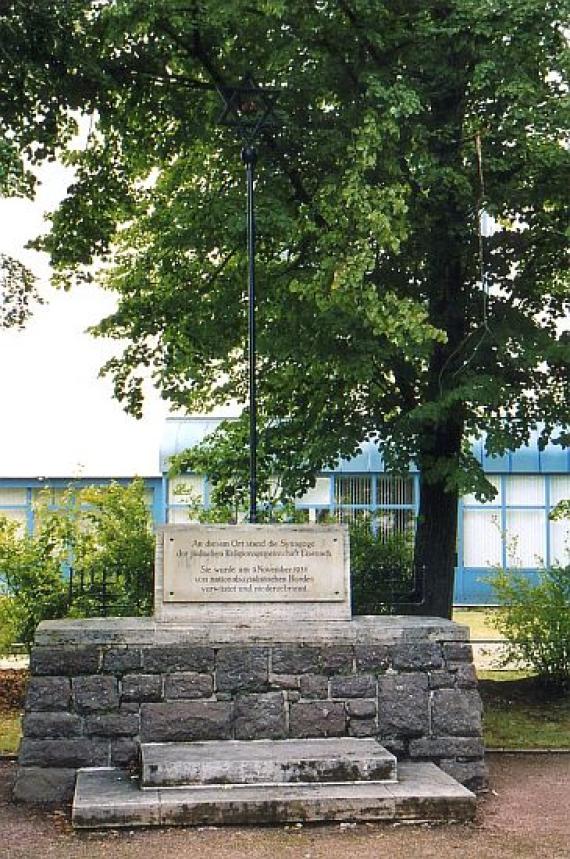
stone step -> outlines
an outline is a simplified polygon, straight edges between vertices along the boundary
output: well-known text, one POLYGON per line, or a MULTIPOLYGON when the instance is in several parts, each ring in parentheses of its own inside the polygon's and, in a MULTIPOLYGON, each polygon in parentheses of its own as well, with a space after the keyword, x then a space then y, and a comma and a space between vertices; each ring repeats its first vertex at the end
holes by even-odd
POLYGON ((155 743, 141 744, 141 779, 143 787, 226 784, 370 781, 395 781, 397 777, 397 759, 374 739, 332 738, 324 739, 260 740, 246 741, 210 741, 186 743, 155 743))
POLYGON ((472 793, 431 763, 404 763, 399 766, 399 782, 372 782, 259 785, 235 785, 140 789, 138 780, 119 770, 109 769, 79 770, 72 815, 73 825, 77 828, 89 829, 146 826, 187 825, 225 825, 303 823, 359 821, 454 821, 471 819, 474 815, 476 798, 472 793))

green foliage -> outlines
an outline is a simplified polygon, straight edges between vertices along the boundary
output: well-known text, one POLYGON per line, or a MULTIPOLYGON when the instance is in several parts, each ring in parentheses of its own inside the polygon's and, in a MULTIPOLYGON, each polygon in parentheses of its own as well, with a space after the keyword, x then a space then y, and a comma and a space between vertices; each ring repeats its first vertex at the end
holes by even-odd
POLYGON ((570 566, 541 570, 538 584, 533 584, 522 574, 509 570, 499 570, 490 580, 501 606, 491 617, 492 624, 506 639, 506 651, 505 662, 514 662, 531 667, 544 682, 556 686, 567 686, 570 681, 570 566))
POLYGON ((30 645, 37 625, 42 620, 64 617, 67 609, 67 590, 61 574, 62 563, 65 559, 65 547, 60 538, 59 531, 54 522, 47 522, 36 536, 18 535, 18 525, 0 516, 0 587, 6 596, 2 611, 18 641, 30 645))
POLYGON ((353 614, 389 614, 397 611, 397 603, 408 602, 413 588, 413 537, 409 535, 395 534, 387 537, 379 532, 374 534, 368 521, 352 524, 350 532, 351 576, 353 614))
POLYGON ((35 277, 25 266, 15 259, 0 252, 0 329, 15 327, 21 329, 31 314, 32 303, 44 303, 37 291, 35 277))
POLYGON ((3 640, 4 647, 16 640, 30 646, 37 625, 41 620, 59 618, 69 613, 76 618, 100 613, 102 593, 105 586, 113 615, 147 615, 152 608, 152 592, 154 545, 150 515, 145 505, 143 480, 136 480, 124 487, 114 483, 107 486, 92 486, 80 489, 71 485, 61 496, 58 509, 52 505, 51 490, 45 489, 36 506, 36 528, 34 534, 19 534, 17 524, 0 517, 0 586, 4 594, 0 602, 0 618, 5 622, 3 640), (69 564, 73 566, 74 582, 84 581, 85 589, 77 591, 69 607, 68 586, 63 577, 63 568, 69 564))

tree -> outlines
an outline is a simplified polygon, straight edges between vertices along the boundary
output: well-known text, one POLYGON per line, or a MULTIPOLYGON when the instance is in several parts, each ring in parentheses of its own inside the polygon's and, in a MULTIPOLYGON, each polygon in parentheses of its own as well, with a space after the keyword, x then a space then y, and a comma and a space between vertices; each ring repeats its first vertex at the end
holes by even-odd
POLYGON ((297 0, 152 0, 37 2, 31 7, 15 0, 0 32, 2 73, 12 92, 1 108, 9 145, 38 158, 66 155, 77 175, 40 246, 49 251, 60 282, 89 276, 94 257, 106 261, 103 278, 119 295, 118 311, 98 325, 97 333, 129 341, 121 357, 108 363, 117 395, 135 415, 142 409, 141 378, 149 370, 166 397, 187 409, 212 408, 234 396, 246 403, 244 179, 235 138, 215 123, 221 107, 216 89, 252 73, 260 82, 281 87, 281 124, 261 140, 257 184, 260 384, 263 455, 276 461, 285 493, 306 485, 315 471, 353 453, 363 438, 377 438, 390 467, 405 470, 413 456, 421 470, 421 499, 415 551, 416 572, 425 580, 423 613, 450 614, 458 495, 468 488, 492 492, 468 451, 467 437, 485 430, 488 450, 495 454, 522 442, 540 420, 544 443, 566 419, 568 344, 557 331, 567 298, 565 196, 568 183, 565 3, 560 0, 324 0, 313 5, 297 0), (91 116, 91 130, 84 150, 68 152, 75 110, 91 116), (502 226, 496 234, 480 242, 478 224, 483 206, 502 226))

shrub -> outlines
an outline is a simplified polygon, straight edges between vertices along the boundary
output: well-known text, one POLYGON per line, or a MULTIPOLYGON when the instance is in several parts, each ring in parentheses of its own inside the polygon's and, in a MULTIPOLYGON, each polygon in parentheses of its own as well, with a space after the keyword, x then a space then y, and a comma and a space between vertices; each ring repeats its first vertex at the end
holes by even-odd
POLYGON ((145 502, 143 480, 135 480, 126 487, 113 483, 107 486, 79 488, 72 486, 63 493, 58 510, 53 508, 49 491, 42 493, 36 507, 36 529, 33 535, 19 533, 17 524, 0 516, 0 621, 3 631, 1 644, 6 648, 15 641, 31 646, 36 626, 42 620, 60 618, 69 614, 75 617, 100 615, 105 597, 114 615, 147 615, 152 606, 154 543, 151 518, 145 502), (69 587, 63 576, 64 569, 72 565, 75 583, 84 585, 75 589, 73 601, 69 605, 69 587))
POLYGON ((413 570, 413 539, 411 534, 395 534, 387 537, 381 533, 374 534, 368 521, 351 525, 350 534, 352 604, 353 614, 390 614, 399 602, 407 601, 412 590, 413 570))
POLYGON ((530 666, 546 684, 559 687, 567 687, 570 681, 570 566, 541 570, 538 583, 533 585, 524 575, 511 571, 499 570, 490 579, 501 606, 497 612, 493 613, 492 623, 506 638, 506 649, 505 662, 515 662, 530 666))

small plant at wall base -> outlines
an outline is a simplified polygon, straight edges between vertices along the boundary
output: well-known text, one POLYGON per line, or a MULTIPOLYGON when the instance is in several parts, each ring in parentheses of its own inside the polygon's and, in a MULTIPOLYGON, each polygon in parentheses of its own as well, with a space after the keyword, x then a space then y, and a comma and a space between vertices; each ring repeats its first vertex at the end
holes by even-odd
POLYGON ((570 682, 570 565, 563 567, 559 566, 541 571, 538 583, 532 585, 524 575, 508 570, 498 570, 490 580, 500 603, 500 608, 493 615, 492 624, 506 638, 504 663, 511 662, 530 667, 546 685, 562 690, 568 689, 570 682))

